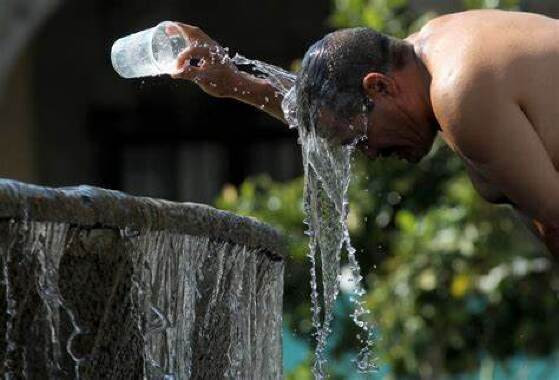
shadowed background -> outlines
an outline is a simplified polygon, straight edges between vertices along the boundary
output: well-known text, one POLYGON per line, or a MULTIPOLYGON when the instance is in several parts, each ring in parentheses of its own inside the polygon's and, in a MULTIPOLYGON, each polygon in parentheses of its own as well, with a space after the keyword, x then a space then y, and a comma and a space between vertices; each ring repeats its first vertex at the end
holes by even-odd
MULTIPOLYGON (((287 378, 310 379, 312 337, 305 235, 301 208, 302 166, 295 133, 270 117, 246 105, 229 100, 210 98, 190 83, 165 77, 128 80, 119 78, 110 65, 110 47, 115 39, 171 19, 197 25, 233 52, 293 69, 310 44, 334 28, 367 25, 403 38, 435 15, 472 8, 501 8, 526 10, 559 17, 559 3, 552 0, 482 0, 424 1, 416 0, 224 1, 121 1, 3 0, 0 6, 0 176, 43 185, 60 186, 87 184, 170 200, 208 203, 271 223, 289 236, 284 309, 284 359, 287 378)), ((446 374, 479 379, 554 379, 558 374, 559 327, 557 323, 559 279, 551 270, 545 253, 506 208, 488 205, 475 194, 458 159, 440 144, 436 144, 432 154, 417 167, 387 160, 371 163, 358 156, 353 166, 356 175, 351 188, 350 233, 359 252, 368 291, 367 301, 382 336, 378 346, 382 370, 375 378, 432 378, 446 374)), ((330 352, 332 378, 360 378, 350 366, 356 343, 348 314, 350 287, 343 284, 330 352)))

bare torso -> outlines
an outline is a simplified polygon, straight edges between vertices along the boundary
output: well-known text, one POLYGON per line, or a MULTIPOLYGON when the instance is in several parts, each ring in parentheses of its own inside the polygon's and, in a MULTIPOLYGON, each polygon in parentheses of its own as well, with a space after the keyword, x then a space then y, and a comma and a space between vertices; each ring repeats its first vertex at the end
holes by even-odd
MULTIPOLYGON (((492 11, 472 11, 444 16, 431 21, 418 33, 409 37, 407 41, 413 44, 416 55, 425 65, 430 76, 429 97, 424 92, 413 98, 428 115, 429 125, 422 126, 432 132, 435 117, 444 140, 463 160, 474 185, 480 194, 489 201, 510 203, 533 223, 539 236, 553 254, 559 256, 559 142, 559 22, 543 16, 525 13, 492 11)), ((214 96, 234 98, 259 108, 282 120, 281 97, 277 97, 277 90, 272 83, 240 71, 233 64, 190 66, 192 57, 205 62, 213 61, 212 51, 222 51, 221 47, 198 28, 181 23, 180 32, 199 42, 183 52, 179 60, 179 73, 173 77, 193 80, 205 91, 214 96), (212 83, 223 84, 216 88, 212 83)), ((408 74, 419 83, 427 77, 424 70, 418 75, 416 70, 409 69, 408 74)))
MULTIPOLYGON (((486 81, 488 90, 483 92, 483 86, 477 85, 481 89, 476 96, 488 103, 494 102, 495 92, 492 87, 498 87, 498 97, 508 97, 520 108, 529 122, 527 128, 533 128, 555 168, 559 168, 559 22, 553 19, 534 14, 485 10, 453 14, 434 19, 417 34, 410 38, 432 76, 432 87, 436 89, 452 83, 451 90, 463 91, 474 82, 486 81)), ((434 107, 437 118, 441 121, 442 136, 452 149, 463 158, 472 181, 477 191, 490 202, 511 203, 498 186, 494 184, 490 175, 474 162, 455 140, 451 125, 445 125, 444 117, 437 117, 437 107, 434 107)), ((482 128, 492 128, 489 123, 482 128)))

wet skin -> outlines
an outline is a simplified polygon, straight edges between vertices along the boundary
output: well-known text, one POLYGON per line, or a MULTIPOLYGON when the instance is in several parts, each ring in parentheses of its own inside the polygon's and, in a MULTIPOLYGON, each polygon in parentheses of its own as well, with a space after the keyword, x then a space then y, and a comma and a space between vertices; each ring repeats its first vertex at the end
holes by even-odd
MULTIPOLYGON (((415 163, 428 153, 437 134, 462 158, 475 189, 489 202, 507 202, 532 221, 537 233, 553 254, 559 257, 559 177, 556 170, 559 166, 559 22, 543 16, 525 13, 483 10, 452 14, 434 19, 417 33, 404 40, 409 46, 409 55, 403 68, 386 74, 371 72, 363 78, 362 87, 375 106, 366 118, 366 138, 358 146, 370 159, 393 154, 415 163)), ((235 68, 226 65, 192 68, 188 59, 208 56, 208 52, 199 48, 185 52, 177 78, 193 80, 196 73, 222 84, 220 94, 212 94, 212 90, 203 79, 198 81, 199 86, 212 95, 234 98, 259 107, 263 104, 262 99, 275 91, 266 81, 236 72, 235 68), (249 94, 231 93, 231 83, 248 90, 249 94)), ((330 129, 340 143, 347 143, 363 132, 354 121, 342 122, 324 110, 319 124, 330 129)), ((280 98, 275 97, 263 110, 283 121, 280 98)), ((184 26, 182 31, 201 41, 213 41, 192 27, 184 26)))
POLYGON ((376 124, 377 118, 372 115, 378 115, 373 112, 356 116, 348 120, 341 120, 332 115, 327 109, 320 113, 316 123, 318 131, 322 130, 324 136, 331 139, 335 143, 346 145, 355 144, 357 149, 369 158, 374 159, 381 157, 395 157, 409 162, 416 163, 420 161, 428 152, 432 145, 434 136, 427 136, 423 139, 415 133, 406 133, 406 130, 402 128, 383 128, 383 126, 394 124, 376 124))
POLYGON ((493 202, 504 201, 513 205, 521 213, 532 219, 538 235, 557 258, 559 252, 559 178, 556 169, 559 163, 559 21, 534 14, 494 11, 476 11, 445 16, 434 20, 408 39, 417 55, 430 74, 429 95, 432 111, 441 128, 441 136, 462 159, 475 188, 486 199, 493 202))

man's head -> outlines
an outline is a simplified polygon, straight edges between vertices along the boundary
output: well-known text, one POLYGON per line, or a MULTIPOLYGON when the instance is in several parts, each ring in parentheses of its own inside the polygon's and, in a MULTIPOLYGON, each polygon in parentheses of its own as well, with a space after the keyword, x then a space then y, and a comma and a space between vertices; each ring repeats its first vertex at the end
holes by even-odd
POLYGON ((296 86, 300 122, 310 128, 316 128, 318 133, 331 137, 343 143, 348 143, 365 136, 359 147, 371 158, 394 153, 411 161, 417 161, 429 151, 436 133, 428 98, 428 88, 422 75, 412 44, 393 38, 366 28, 342 29, 327 35, 308 50, 304 58, 296 86))

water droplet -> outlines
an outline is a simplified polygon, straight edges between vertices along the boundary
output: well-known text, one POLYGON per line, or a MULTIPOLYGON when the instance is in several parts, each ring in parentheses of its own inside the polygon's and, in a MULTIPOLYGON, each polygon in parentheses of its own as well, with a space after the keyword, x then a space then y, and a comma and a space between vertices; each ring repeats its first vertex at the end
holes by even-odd
POLYGON ((121 232, 121 237, 126 238, 134 238, 139 236, 141 232, 139 228, 132 226, 126 226, 123 230, 119 231, 121 232))

